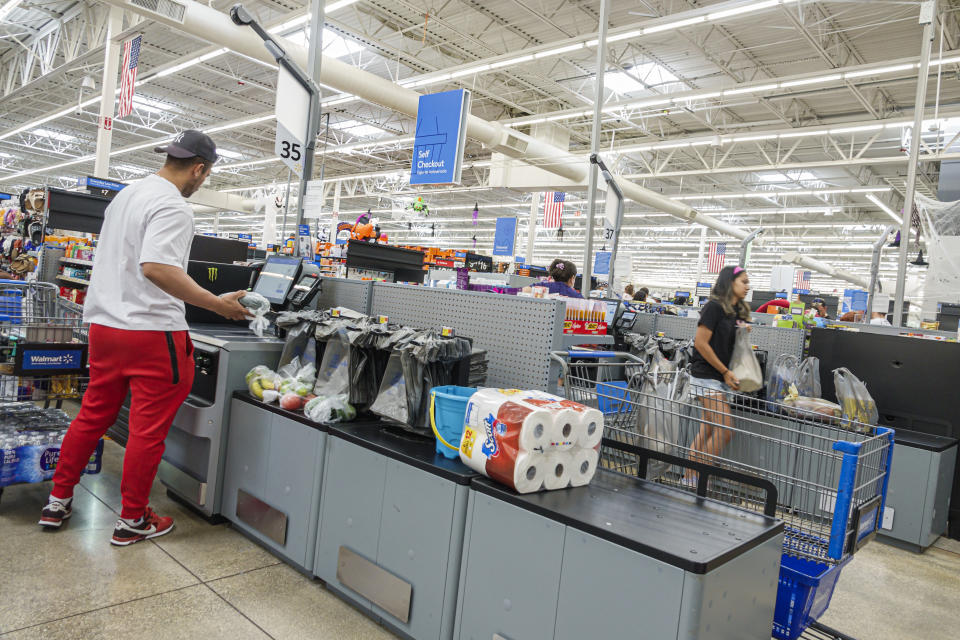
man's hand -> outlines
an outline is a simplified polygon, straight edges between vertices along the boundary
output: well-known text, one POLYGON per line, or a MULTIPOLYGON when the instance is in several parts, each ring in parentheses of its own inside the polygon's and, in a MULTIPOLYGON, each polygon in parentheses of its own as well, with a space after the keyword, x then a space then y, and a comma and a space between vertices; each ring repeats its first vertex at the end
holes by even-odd
POLYGON ((221 302, 218 309, 215 310, 218 314, 230 320, 243 320, 253 315, 248 309, 239 303, 239 300, 245 295, 245 291, 237 291, 231 293, 223 294, 219 297, 221 302))

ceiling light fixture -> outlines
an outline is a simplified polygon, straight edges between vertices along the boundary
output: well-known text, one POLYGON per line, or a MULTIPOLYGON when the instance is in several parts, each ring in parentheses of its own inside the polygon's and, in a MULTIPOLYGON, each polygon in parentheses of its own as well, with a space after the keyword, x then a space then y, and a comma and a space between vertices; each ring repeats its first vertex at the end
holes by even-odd
POLYGON ((872 194, 867 194, 866 197, 869 200, 898 223, 902 225, 903 220, 888 206, 872 194))
POLYGON ((9 14, 20 4, 21 0, 10 0, 4 4, 0 8, 0 21, 4 21, 9 14))

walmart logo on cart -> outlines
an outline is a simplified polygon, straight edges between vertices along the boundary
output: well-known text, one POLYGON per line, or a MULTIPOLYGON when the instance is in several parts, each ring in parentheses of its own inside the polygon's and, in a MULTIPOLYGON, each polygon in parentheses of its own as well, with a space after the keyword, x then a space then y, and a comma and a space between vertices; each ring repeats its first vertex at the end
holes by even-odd
POLYGON ((26 351, 24 354, 23 369, 78 369, 81 365, 81 351, 26 351))

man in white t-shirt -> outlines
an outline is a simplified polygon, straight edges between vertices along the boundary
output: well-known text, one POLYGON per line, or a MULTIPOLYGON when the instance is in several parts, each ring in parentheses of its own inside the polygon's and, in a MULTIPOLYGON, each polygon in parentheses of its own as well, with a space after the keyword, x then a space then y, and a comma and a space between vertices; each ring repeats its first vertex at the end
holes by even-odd
POLYGON ((131 397, 128 437, 121 484, 122 511, 110 542, 123 546, 170 532, 173 518, 157 516, 148 506, 149 496, 173 418, 190 391, 194 375, 193 346, 188 335, 184 302, 212 311, 234 321, 249 315, 239 301, 243 291, 217 296, 199 286, 186 273, 194 227, 192 210, 185 200, 200 188, 217 159, 215 143, 205 134, 190 129, 180 134, 172 143, 155 151, 168 154, 161 171, 121 190, 107 208, 95 256, 91 280, 84 307, 84 320, 90 324, 89 343, 90 380, 80 411, 64 438, 49 500, 38 524, 56 529, 72 514, 72 492, 100 438, 115 421, 129 390, 131 397))

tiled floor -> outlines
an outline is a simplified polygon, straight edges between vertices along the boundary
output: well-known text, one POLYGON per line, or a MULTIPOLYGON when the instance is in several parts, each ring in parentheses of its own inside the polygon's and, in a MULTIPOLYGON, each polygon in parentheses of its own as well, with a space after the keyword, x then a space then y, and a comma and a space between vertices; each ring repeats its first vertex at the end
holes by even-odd
POLYGON ((123 549, 108 544, 119 510, 119 484, 123 448, 108 441, 102 474, 84 477, 74 496, 74 515, 60 531, 44 531, 37 525, 38 513, 50 490, 50 483, 7 487, 0 501, 0 638, 14 640, 54 639, 87 640, 126 637, 161 639, 297 640, 301 639, 384 640, 396 637, 327 591, 320 582, 307 578, 226 525, 211 526, 168 498, 159 482, 155 483, 151 503, 160 514, 173 516, 177 525, 169 535, 123 549))
MULTIPOLYGON (((93 639, 143 636, 153 639, 327 639, 346 640, 391 639, 393 635, 328 592, 319 582, 308 579, 226 525, 211 526, 166 497, 161 485, 155 483, 152 504, 161 514, 174 516, 177 528, 167 536, 124 548, 113 548, 108 542, 119 508, 119 483, 123 449, 108 441, 102 474, 84 477, 75 496, 74 515, 61 532, 41 531, 36 522, 50 483, 8 487, 0 501, 0 639, 93 639)), ((960 624, 960 542, 943 539, 922 555, 874 542, 862 549, 844 571, 823 622, 860 640, 943 640, 956 638, 960 624)))

